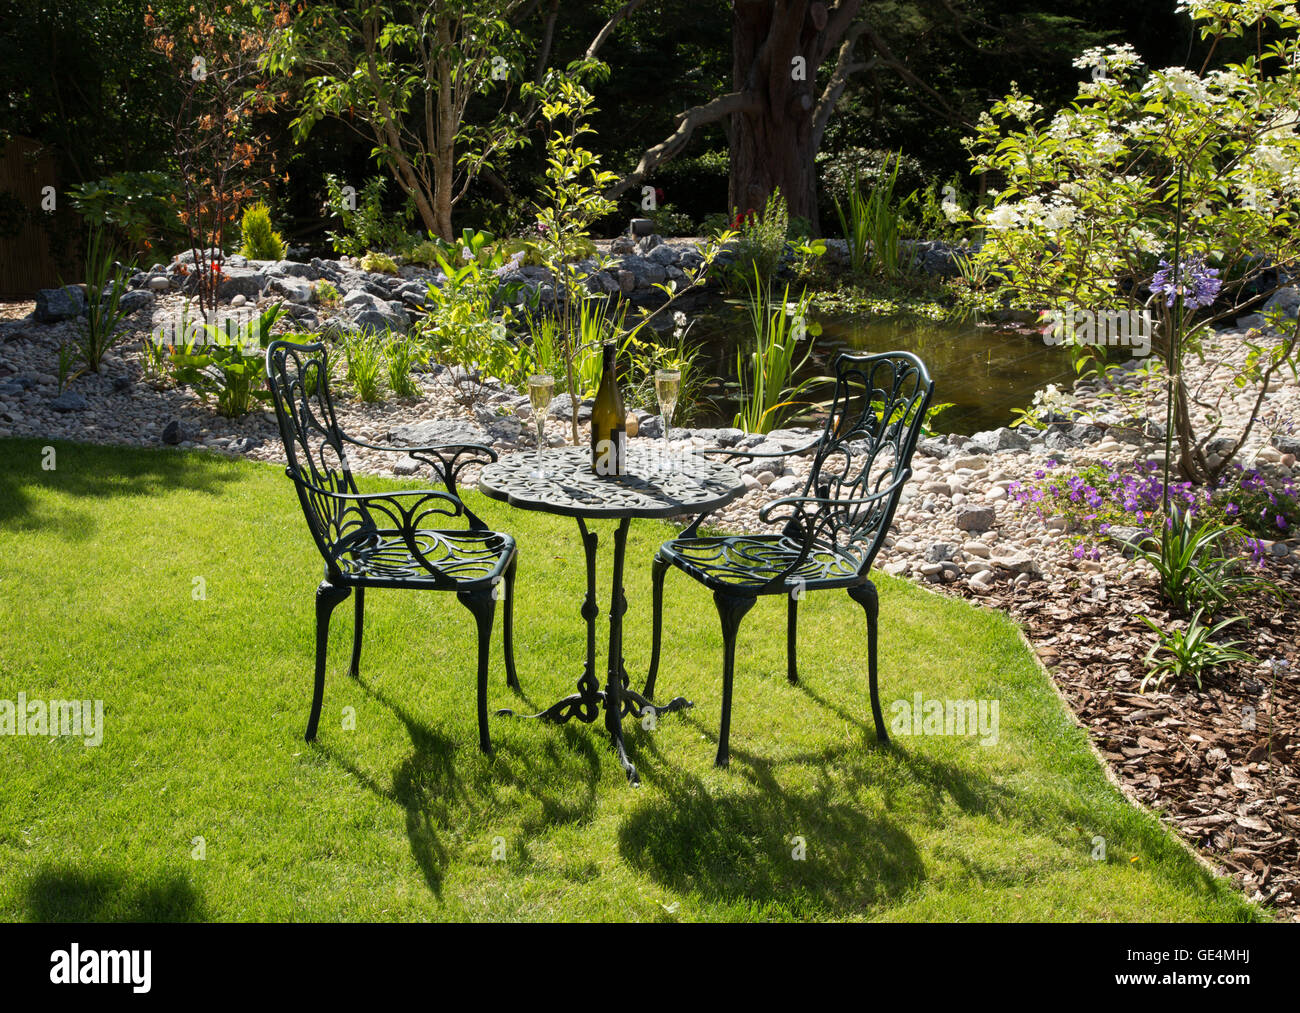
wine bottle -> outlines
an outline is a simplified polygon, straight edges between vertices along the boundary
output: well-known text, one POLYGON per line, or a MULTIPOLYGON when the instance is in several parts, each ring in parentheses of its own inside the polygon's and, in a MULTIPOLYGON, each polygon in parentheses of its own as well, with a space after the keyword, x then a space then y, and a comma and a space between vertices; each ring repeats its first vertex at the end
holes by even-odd
POLYGON ((616 380, 616 346, 612 343, 606 343, 603 348, 602 374, 591 417, 592 466, 597 475, 619 476, 625 474, 627 469, 626 418, 623 400, 616 380))

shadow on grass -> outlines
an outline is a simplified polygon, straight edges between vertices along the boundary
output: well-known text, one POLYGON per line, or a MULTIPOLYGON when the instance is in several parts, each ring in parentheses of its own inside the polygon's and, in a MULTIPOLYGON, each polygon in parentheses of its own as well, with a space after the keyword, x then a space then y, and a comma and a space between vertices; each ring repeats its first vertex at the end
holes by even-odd
POLYGON ((538 750, 520 754, 497 743, 490 763, 457 769, 456 757, 465 745, 430 728, 402 705, 374 687, 358 680, 362 690, 393 713, 407 730, 413 750, 396 768, 387 787, 328 745, 318 742, 315 746, 375 795, 402 807, 412 853, 431 892, 440 899, 445 870, 454 857, 463 858, 463 849, 450 856, 444 839, 451 833, 465 830, 465 813, 498 812, 509 803, 503 797, 503 789, 517 789, 540 805, 540 815, 524 818, 520 828, 525 837, 540 835, 556 825, 586 821, 594 812, 602 759, 592 738, 566 726, 563 743, 550 739, 538 750), (577 798, 567 797, 576 783, 582 786, 577 798))
POLYGON ((202 899, 187 879, 175 874, 147 881, 132 873, 105 871, 90 873, 70 868, 51 867, 37 872, 26 892, 26 907, 33 920, 39 922, 80 922, 127 921, 164 922, 205 920, 202 899))
POLYGON ((60 536, 72 540, 85 540, 93 536, 98 525, 95 505, 86 510, 37 510, 30 492, 36 488, 61 491, 81 501, 124 495, 145 497, 183 490, 215 494, 244 476, 215 455, 150 449, 94 446, 58 440, 0 439, 0 452, 6 463, 0 471, 0 523, 20 532, 56 528, 60 536), (45 469, 47 446, 54 449, 53 469, 45 469))

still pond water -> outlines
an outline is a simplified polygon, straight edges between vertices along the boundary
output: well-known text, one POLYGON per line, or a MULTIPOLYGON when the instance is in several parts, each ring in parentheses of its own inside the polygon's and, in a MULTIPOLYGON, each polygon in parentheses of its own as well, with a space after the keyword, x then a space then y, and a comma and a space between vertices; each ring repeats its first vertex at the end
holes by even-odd
MULTIPOLYGON (((1074 375, 1068 355, 1062 348, 1046 346, 1038 332, 1025 327, 984 324, 973 318, 962 321, 937 322, 911 317, 873 317, 857 314, 845 316, 818 316, 823 332, 814 340, 814 351, 806 375, 826 375, 834 355, 843 349, 876 353, 906 349, 925 361, 936 386, 934 404, 949 402, 952 406, 935 417, 933 427, 937 432, 969 434, 1009 424, 1015 409, 1029 406, 1035 391, 1050 383, 1068 384, 1074 375)), ((698 426, 730 425, 736 408, 735 387, 737 341, 752 342, 749 318, 744 308, 725 305, 699 317, 689 333, 689 344, 703 343, 701 366, 713 377, 707 391, 710 401, 696 411, 691 424, 698 426)), ((809 400, 821 401, 830 395, 829 387, 813 391, 809 400)))

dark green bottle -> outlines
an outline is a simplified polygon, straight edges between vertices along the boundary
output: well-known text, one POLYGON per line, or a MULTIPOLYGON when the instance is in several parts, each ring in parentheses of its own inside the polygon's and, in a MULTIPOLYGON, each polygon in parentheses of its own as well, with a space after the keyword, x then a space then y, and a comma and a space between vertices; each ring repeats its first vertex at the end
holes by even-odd
POLYGON ((627 468, 626 418, 623 400, 616 380, 616 345, 607 342, 603 348, 602 374, 591 417, 592 468, 599 475, 620 476, 625 474, 627 468))

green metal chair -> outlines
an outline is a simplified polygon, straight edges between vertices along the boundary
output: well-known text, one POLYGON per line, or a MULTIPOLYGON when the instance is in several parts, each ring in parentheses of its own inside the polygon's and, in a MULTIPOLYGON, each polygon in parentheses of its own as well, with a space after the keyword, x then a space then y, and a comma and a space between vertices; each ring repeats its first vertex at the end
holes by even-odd
POLYGON ((785 522, 779 534, 699 536, 698 530, 707 513, 698 517, 677 537, 662 544, 653 561, 653 632, 652 655, 644 695, 652 700, 660 657, 664 579, 669 567, 676 567, 714 592, 724 638, 723 698, 716 766, 727 767, 736 638, 740 621, 761 595, 787 594, 787 677, 797 683, 796 647, 798 602, 806 591, 842 588, 865 609, 868 628, 868 685, 878 741, 889 742, 878 696, 877 663, 878 595, 868 573, 887 533, 900 498, 934 386, 922 361, 908 352, 893 352, 875 355, 839 354, 834 363, 836 385, 831 410, 821 436, 806 446, 782 453, 755 453, 744 450, 709 450, 700 453, 753 460, 813 452, 812 468, 801 494, 772 501, 759 512, 764 523, 785 522))
POLYGON ((451 591, 474 616, 478 635, 477 705, 481 751, 492 752, 487 720, 487 686, 490 639, 499 585, 505 586, 503 637, 508 686, 519 690, 513 655, 513 604, 517 551, 513 537, 492 530, 459 499, 455 486, 460 472, 471 464, 495 461, 498 455, 488 447, 473 444, 401 448, 371 444, 346 436, 339 428, 331 397, 325 345, 274 341, 266 351, 266 373, 288 462, 286 473, 294 482, 311 534, 325 561, 325 577, 316 592, 316 649, 314 695, 305 739, 315 739, 322 704, 329 622, 332 610, 355 590, 354 638, 349 674, 358 677, 366 588, 389 588, 451 591), (446 490, 407 490, 385 493, 358 493, 344 444, 409 455, 432 466, 446 490), (445 520, 465 516, 468 528, 446 528, 445 520))

